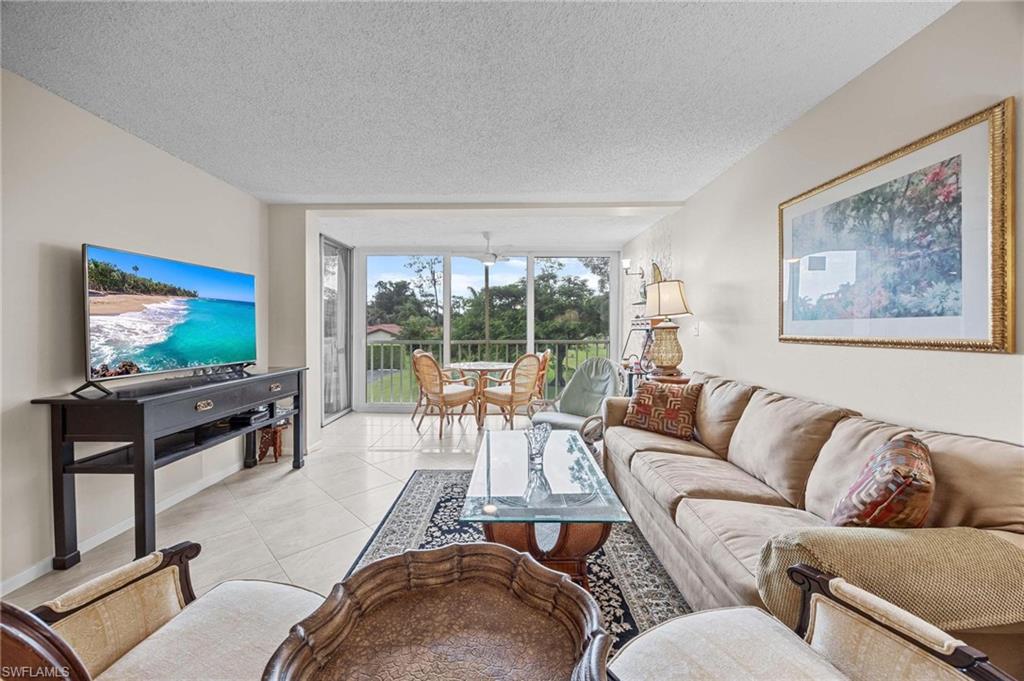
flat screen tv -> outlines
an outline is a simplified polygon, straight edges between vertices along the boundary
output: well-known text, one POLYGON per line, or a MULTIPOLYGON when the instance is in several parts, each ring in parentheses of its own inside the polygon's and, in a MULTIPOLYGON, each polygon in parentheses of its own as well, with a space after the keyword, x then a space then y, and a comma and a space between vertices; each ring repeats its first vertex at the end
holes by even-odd
POLYGON ((253 275, 92 245, 83 244, 83 262, 85 275, 88 379, 94 381, 125 376, 256 362, 255 280, 253 275))

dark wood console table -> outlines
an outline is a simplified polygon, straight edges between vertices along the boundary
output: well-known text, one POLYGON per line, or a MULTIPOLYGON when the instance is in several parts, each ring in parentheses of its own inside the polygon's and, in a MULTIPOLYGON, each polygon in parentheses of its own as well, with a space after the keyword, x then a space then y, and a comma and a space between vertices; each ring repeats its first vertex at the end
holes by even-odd
POLYGON ((129 386, 110 395, 92 399, 66 395, 35 399, 31 403, 51 406, 51 451, 55 544, 54 569, 67 569, 79 562, 74 476, 82 474, 133 474, 136 558, 155 551, 155 470, 239 436, 245 436, 245 467, 256 466, 256 430, 289 417, 293 419, 293 468, 304 466, 305 442, 305 367, 274 369, 263 372, 239 372, 170 379, 129 386), (75 442, 112 442, 118 446, 75 460, 75 442), (230 420, 267 405, 268 418, 250 423, 230 420))

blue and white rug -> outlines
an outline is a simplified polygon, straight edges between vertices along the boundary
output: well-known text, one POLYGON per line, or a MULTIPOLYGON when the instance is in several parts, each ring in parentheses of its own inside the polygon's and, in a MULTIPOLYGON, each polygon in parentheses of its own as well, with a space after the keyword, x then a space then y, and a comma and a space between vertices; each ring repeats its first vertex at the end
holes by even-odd
MULTIPOLYGON (((616 524, 604 546, 588 558, 588 577, 591 593, 599 603, 604 620, 604 628, 615 638, 614 651, 639 633, 671 618, 691 612, 690 608, 639 531, 631 524, 616 524)), ((472 472, 464 470, 416 470, 349 572, 373 561, 411 549, 434 548, 449 544, 484 541, 480 524, 460 522, 459 518, 472 472)))

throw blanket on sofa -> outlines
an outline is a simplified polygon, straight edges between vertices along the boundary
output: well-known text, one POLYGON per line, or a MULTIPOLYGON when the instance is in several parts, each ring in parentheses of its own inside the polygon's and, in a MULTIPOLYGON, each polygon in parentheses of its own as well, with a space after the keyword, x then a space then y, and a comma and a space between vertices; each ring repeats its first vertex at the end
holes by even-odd
POLYGON ((960 631, 1024 623, 1024 550, 985 531, 965 527, 903 530, 891 529, 826 527, 802 529, 774 536, 762 549, 757 578, 760 596, 770 611, 792 628, 798 621, 802 591, 789 580, 786 569, 799 562, 840 577, 905 609, 946 631, 960 631))

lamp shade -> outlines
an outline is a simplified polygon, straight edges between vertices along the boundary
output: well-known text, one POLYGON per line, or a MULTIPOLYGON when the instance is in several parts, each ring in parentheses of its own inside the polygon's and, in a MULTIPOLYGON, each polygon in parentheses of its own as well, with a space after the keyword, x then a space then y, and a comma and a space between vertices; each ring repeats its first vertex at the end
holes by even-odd
POLYGON ((646 285, 646 302, 644 316, 648 318, 664 318, 693 315, 686 301, 683 281, 679 280, 664 280, 646 285))

